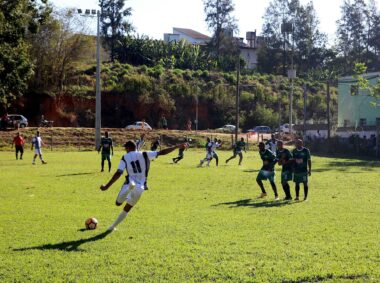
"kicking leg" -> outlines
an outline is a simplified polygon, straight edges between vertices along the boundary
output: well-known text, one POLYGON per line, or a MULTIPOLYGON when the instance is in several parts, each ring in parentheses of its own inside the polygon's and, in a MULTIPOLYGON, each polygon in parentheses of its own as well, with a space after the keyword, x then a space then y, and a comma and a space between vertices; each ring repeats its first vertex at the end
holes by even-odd
MULTIPOLYGON (((115 221, 115 222, 106 230, 111 231, 115 230, 116 226, 122 222, 127 216, 129 211, 134 207, 127 203, 124 208, 115 221)), ((122 204, 116 203, 118 206, 122 204)))

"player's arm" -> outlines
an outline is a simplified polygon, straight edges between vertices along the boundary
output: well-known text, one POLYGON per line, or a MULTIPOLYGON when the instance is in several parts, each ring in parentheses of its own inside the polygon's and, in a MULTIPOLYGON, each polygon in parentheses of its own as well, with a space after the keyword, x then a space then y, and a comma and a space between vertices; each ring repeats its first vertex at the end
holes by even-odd
POLYGON ((179 144, 181 145, 177 145, 172 147, 166 148, 162 150, 161 149, 158 153, 158 155, 166 155, 179 148, 184 147, 186 146, 183 144, 179 144))
POLYGON ((100 187, 100 189, 103 191, 110 189, 108 188, 110 187, 118 180, 123 173, 123 171, 119 170, 118 169, 112 177, 107 184, 104 185, 103 183, 100 187))
POLYGON ((34 141, 32 141, 31 148, 32 151, 34 147, 34 141))
POLYGON ((110 146, 111 148, 111 155, 113 155, 114 154, 113 143, 112 141, 110 146))
POLYGON ((308 159, 308 175, 311 176, 311 159, 308 159))
POLYGON ((99 154, 103 146, 101 143, 98 149, 98 152, 99 154))

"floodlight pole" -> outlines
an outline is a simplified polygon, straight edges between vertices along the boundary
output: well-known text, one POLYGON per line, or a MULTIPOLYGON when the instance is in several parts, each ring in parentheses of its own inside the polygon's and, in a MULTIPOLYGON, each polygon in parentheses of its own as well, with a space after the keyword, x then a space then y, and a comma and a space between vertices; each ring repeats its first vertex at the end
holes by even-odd
POLYGON ((239 141, 238 140, 239 122, 239 114, 240 110, 239 106, 240 102, 240 54, 238 57, 237 71, 237 75, 236 94, 236 118, 235 123, 236 121, 235 136, 235 142, 239 141))
POLYGON ((100 75, 101 71, 100 52, 100 11, 97 11, 97 40, 96 59, 97 63, 96 74, 96 105, 95 126, 95 143, 96 149, 99 149, 100 145, 101 135, 101 88, 100 75))

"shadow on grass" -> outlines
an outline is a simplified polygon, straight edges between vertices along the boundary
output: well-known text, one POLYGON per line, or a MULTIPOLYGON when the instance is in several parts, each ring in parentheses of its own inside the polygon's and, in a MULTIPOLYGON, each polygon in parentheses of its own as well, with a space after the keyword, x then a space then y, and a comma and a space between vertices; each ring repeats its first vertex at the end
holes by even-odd
POLYGON ((95 172, 84 172, 83 173, 79 173, 65 174, 55 176, 57 177, 63 177, 72 176, 76 176, 89 175, 97 173, 95 172))
POLYGON ((245 169, 247 170, 243 170, 243 172, 252 173, 257 173, 261 170, 253 169, 245 169))
POLYGON ((358 160, 352 161, 346 160, 344 161, 332 161, 328 162, 326 166, 322 168, 313 169, 312 172, 323 172, 332 171, 332 170, 340 172, 344 172, 348 171, 350 174, 353 173, 357 173, 370 172, 374 171, 374 168, 380 168, 380 162, 378 161, 370 161, 358 160), (351 170, 356 167, 357 171, 351 171, 351 170))
POLYGON ((212 206, 218 206, 225 205, 230 207, 228 208, 248 207, 258 208, 265 207, 278 207, 290 205, 295 204, 300 202, 284 201, 264 201, 261 199, 243 199, 237 201, 221 203, 212 206))
POLYGON ((293 280, 284 280, 280 282, 285 283, 296 283, 317 282, 334 280, 335 283, 335 280, 357 280, 361 279, 363 280, 368 279, 368 275, 366 274, 349 274, 341 275, 327 274, 325 275, 308 276, 306 277, 300 278, 293 280))
POLYGON ((113 231, 106 231, 104 232, 99 234, 95 236, 89 238, 72 241, 62 242, 55 244, 48 244, 37 246, 23 248, 13 249, 13 251, 17 251, 38 250, 43 250, 41 251, 50 250, 57 250, 73 252, 80 251, 85 251, 81 249, 80 250, 79 246, 85 243, 97 241, 102 239, 112 232, 113 231))

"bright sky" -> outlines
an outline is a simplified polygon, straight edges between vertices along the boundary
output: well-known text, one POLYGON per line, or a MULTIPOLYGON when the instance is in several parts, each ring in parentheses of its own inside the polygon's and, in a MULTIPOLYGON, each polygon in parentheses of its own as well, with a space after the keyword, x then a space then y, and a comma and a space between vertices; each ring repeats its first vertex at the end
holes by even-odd
MULTIPOLYGON (((156 39, 163 39, 163 33, 171 33, 173 27, 190 28, 205 34, 210 35, 204 20, 205 16, 203 9, 203 0, 127 0, 125 5, 132 8, 133 12, 131 20, 137 33, 141 35, 143 34, 156 39)), ((246 31, 252 31, 257 30, 260 34, 262 26, 262 17, 270 0, 234 0, 235 8, 235 16, 238 20, 239 31, 240 37, 245 37, 246 31)), ((340 8, 344 0, 314 0, 314 4, 320 23, 320 30, 329 35, 329 42, 332 43, 335 37, 336 25, 336 21, 341 17, 340 8)), ((98 0, 49 0, 58 7, 68 7, 96 9, 98 4, 98 0)), ((299 0, 304 4, 310 0, 299 0)), ((380 0, 376 0, 378 7, 380 7, 380 0)))

